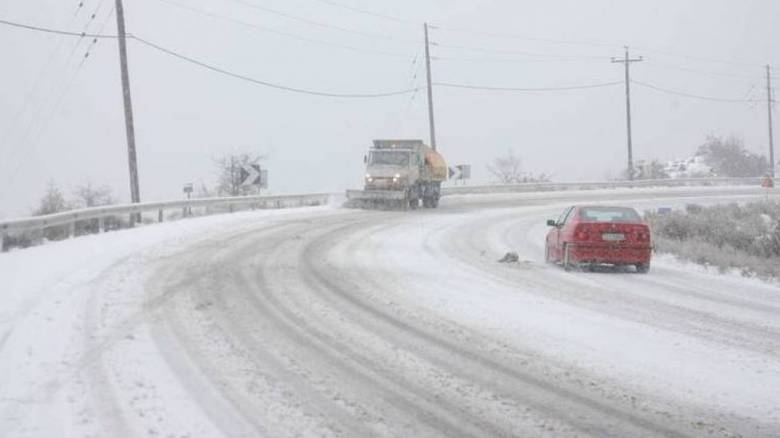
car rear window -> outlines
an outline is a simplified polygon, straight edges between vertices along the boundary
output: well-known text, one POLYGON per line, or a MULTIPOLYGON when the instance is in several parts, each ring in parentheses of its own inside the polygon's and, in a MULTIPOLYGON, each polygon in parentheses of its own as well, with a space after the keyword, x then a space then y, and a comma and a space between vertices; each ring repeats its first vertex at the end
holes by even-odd
POLYGON ((580 209, 580 218, 585 221, 592 222, 641 222, 641 218, 637 212, 632 208, 614 207, 586 207, 580 209))

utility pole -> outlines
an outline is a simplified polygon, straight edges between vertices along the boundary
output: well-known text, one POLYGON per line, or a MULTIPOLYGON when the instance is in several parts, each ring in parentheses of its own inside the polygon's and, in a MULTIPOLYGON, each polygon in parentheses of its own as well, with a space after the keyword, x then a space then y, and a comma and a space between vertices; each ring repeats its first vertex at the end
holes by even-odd
MULTIPOLYGON (((132 203, 140 203, 140 197, 136 151, 134 125, 127 57, 126 38, 126 33, 122 0, 115 0, 116 5, 115 8, 116 12, 121 73, 123 92, 124 108, 127 142, 130 179, 131 199, 132 203)), ((131 223, 140 218, 140 214, 131 216, 131 223)))
POLYGON ((432 82, 431 67, 429 46, 428 25, 427 23, 424 24, 425 44, 426 67, 427 73, 427 85, 428 107, 429 116, 430 138, 431 146, 433 150, 436 150, 435 124, 434 121, 433 96, 432 82))
POLYGON ((769 140, 769 174, 774 180, 775 174, 775 164, 773 140, 773 126, 772 107, 773 101, 771 83, 771 68, 769 64, 766 67, 767 93, 768 126, 769 140))
POLYGON ((612 63, 622 63, 625 67, 625 79, 626 101, 627 133, 628 165, 628 179, 633 181, 633 162, 632 139, 632 122, 631 115, 630 92, 630 63, 639 62, 643 61, 643 57, 631 59, 629 55, 629 49, 626 45, 624 59, 612 58, 612 63))

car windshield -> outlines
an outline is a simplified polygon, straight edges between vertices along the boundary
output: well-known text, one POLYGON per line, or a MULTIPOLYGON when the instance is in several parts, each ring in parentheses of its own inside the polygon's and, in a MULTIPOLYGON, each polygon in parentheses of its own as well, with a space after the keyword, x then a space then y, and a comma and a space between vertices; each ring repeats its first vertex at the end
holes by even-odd
POLYGON ((386 165, 405 166, 409 164, 410 160, 410 153, 407 151, 372 151, 370 155, 370 164, 375 165, 386 165))
POLYGON ((593 222, 641 222, 641 219, 638 213, 632 208, 614 207, 587 207, 580 210, 580 218, 586 221, 593 222))

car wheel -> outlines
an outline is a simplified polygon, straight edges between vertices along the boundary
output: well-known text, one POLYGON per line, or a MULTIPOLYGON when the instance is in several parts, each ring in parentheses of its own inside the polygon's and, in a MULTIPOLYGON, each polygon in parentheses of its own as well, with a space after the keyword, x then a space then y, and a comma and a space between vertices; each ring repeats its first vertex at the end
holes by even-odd
POLYGON ((644 274, 648 273, 650 268, 650 264, 649 262, 647 263, 641 263, 636 265, 636 269, 637 273, 644 274))
POLYGON ((568 271, 572 270, 574 266, 571 262, 570 252, 570 248, 569 244, 564 244, 563 249, 563 258, 562 263, 564 270, 568 271))

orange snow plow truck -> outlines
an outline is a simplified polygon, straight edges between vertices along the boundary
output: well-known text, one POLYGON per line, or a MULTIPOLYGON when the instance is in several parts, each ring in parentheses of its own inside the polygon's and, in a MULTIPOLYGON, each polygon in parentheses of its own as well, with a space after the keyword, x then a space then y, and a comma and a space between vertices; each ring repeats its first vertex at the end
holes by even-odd
POLYGON ((364 180, 364 190, 347 190, 347 206, 362 208, 388 208, 417 209, 421 204, 423 208, 437 208, 441 194, 441 184, 448 178, 448 169, 444 158, 421 140, 373 140, 373 146, 364 158, 366 169, 364 180))

